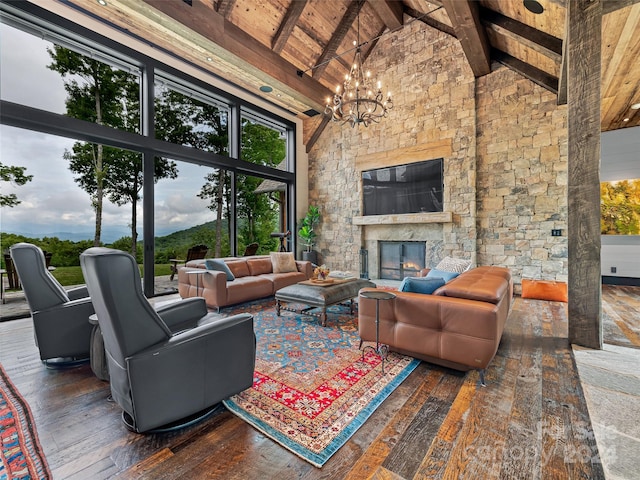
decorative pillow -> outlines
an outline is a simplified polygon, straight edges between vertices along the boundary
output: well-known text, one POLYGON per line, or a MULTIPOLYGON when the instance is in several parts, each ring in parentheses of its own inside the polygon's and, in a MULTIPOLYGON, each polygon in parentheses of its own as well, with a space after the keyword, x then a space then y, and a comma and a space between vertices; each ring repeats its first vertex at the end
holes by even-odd
POLYGON ((205 262, 205 266, 207 270, 211 270, 223 272, 227 275, 227 281, 234 281, 235 277, 229 268, 223 260, 217 259, 206 259, 205 262))
POLYGON ((271 252, 270 254, 272 263, 273 273, 281 273, 296 272, 298 271, 293 252, 271 252))
POLYGON ((565 282, 537 280, 522 279, 522 292, 521 294, 522 298, 540 299, 543 300, 563 302, 568 302, 568 294, 567 285, 565 282))
POLYGON ((406 277, 401 284, 400 291, 427 294, 432 294, 436 290, 445 284, 445 280, 443 278, 435 277, 430 278, 424 277, 406 277))
POLYGON ((443 271, 461 273, 469 269, 471 265, 471 261, 464 259, 458 259, 447 256, 439 262, 435 269, 443 271))
POLYGON ((272 261, 267 257, 255 257, 249 258, 246 262, 251 276, 256 276, 264 274, 269 274, 273 272, 272 261))
POLYGON ((459 275, 459 273, 457 272, 452 272, 435 269, 431 269, 425 278, 440 278, 442 279, 446 282, 444 283, 448 282, 459 275))

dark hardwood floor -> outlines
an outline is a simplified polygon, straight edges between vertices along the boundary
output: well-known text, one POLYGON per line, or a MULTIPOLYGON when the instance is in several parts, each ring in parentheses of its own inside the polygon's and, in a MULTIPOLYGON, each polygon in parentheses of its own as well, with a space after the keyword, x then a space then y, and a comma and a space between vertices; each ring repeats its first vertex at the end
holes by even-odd
MULTIPOLYGON (((120 409, 108 400, 109 386, 94 377, 88 365, 66 370, 47 370, 38 359, 30 318, 0 323, 0 359, 8 375, 30 405, 45 454, 55 479, 143 478, 148 479, 219 478, 227 479, 356 478, 397 479, 502 478, 525 479, 598 479, 604 477, 573 355, 567 340, 566 304, 516 298, 499 350, 487 372, 488 387, 477 386, 477 372, 462 374, 424 363, 419 366, 321 470, 313 467, 223 409, 208 420, 182 430, 165 434, 139 435, 127 431, 120 421, 120 409)), ((603 295, 604 301, 621 299, 603 295)))

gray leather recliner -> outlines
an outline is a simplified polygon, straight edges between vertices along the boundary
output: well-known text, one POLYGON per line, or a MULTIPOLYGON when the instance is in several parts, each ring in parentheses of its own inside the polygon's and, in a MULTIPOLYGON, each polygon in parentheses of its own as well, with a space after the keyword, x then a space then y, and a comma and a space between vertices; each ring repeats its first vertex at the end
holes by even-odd
POLYGON ((91 327, 88 319, 95 311, 86 287, 65 290, 47 269, 44 255, 40 247, 27 243, 17 243, 10 247, 11 258, 20 278, 33 321, 35 338, 42 361, 58 358, 89 358, 91 327))
POLYGON ((223 400, 252 386, 255 362, 255 340, 252 315, 245 314, 224 318, 209 314, 203 298, 192 298, 155 310, 143 295, 138 267, 133 257, 122 251, 94 246, 80 255, 81 266, 102 332, 109 367, 111 391, 114 400, 124 410, 123 419, 130 428, 140 433, 162 427, 207 409, 223 400))

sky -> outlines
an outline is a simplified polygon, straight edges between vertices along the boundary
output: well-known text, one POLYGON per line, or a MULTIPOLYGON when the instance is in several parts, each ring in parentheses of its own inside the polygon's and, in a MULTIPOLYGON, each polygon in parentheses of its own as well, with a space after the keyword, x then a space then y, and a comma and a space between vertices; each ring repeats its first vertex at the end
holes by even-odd
MULTIPOLYGON (((95 226, 95 214, 88 194, 77 185, 63 158, 64 151, 72 148, 74 140, 0 125, 0 161, 5 165, 23 166, 27 168, 26 173, 35 177, 23 187, 0 181, 0 188, 3 194, 15 193, 22 203, 12 208, 4 207, 0 208, 0 231, 10 233, 21 233, 39 236, 61 232, 80 232, 92 239, 95 226)), ((65 113, 65 93, 61 76, 45 67, 52 62, 46 48, 52 46, 50 42, 2 24, 0 28, 0 95, 2 99, 58 113, 65 113)), ((155 196, 156 210, 155 215, 156 235, 162 235, 214 220, 214 213, 207 209, 208 202, 196 197, 205 176, 212 169, 178 162, 179 178, 175 180, 160 180, 156 187, 155 196)), ((131 205, 120 207, 104 201, 103 241, 110 242, 130 233, 131 205)), ((138 235, 142 234, 142 206, 140 202, 138 210, 138 235)))

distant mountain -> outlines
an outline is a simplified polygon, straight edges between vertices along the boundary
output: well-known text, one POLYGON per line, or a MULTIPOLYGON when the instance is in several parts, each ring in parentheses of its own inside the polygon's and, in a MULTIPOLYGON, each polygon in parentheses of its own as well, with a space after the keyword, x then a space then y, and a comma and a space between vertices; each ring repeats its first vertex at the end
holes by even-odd
MULTIPOLYGON (((68 231, 50 232, 40 232, 36 231, 28 232, 11 232, 5 232, 32 238, 37 238, 41 239, 46 237, 51 238, 56 237, 61 240, 67 240, 75 242, 86 240, 93 240, 95 231, 82 231, 72 232, 68 231)), ((104 228, 102 232, 101 238, 104 243, 108 244, 126 236, 130 236, 130 232, 128 228, 110 227, 112 228, 104 228)))
MULTIPOLYGON (((201 242, 203 238, 211 237, 211 232, 215 230, 216 221, 212 221, 182 230, 155 237, 155 242, 156 248, 169 248, 201 242)), ((33 239, 54 238, 76 242, 84 240, 93 240, 94 232, 85 230, 73 231, 54 231, 50 232, 38 231, 38 226, 34 226, 23 230, 32 230, 19 232, 11 231, 7 231, 3 233, 18 235, 33 239)), ((110 244, 124 237, 130 237, 130 230, 126 227, 104 227, 102 232, 101 239, 104 244, 110 244)), ((223 219, 223 232, 228 228, 228 222, 223 219)), ((139 234, 139 241, 142 242, 142 236, 139 234)))

